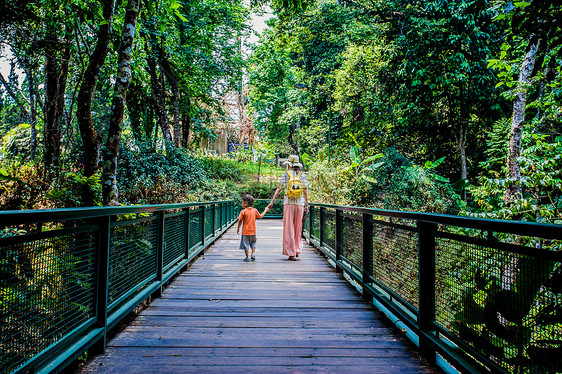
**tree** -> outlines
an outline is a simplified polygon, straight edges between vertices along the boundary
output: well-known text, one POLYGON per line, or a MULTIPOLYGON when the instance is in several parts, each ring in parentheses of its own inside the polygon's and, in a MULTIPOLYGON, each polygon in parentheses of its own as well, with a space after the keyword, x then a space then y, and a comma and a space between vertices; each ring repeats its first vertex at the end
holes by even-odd
POLYGON ((135 35, 137 31, 137 23, 140 7, 141 0, 129 0, 127 5, 121 38, 121 42, 118 54, 118 70, 115 81, 112 105, 112 111, 105 148, 102 177, 103 188, 102 192, 104 205, 118 205, 118 190, 116 176, 119 149, 120 145, 126 96, 132 73, 131 66, 131 58, 133 50, 133 43, 135 35))
POLYGON ((99 22, 96 45, 94 50, 89 57, 88 64, 83 76, 77 99, 77 120, 81 136, 84 149, 84 174, 87 178, 93 175, 98 171, 99 150, 100 144, 100 135, 94 126, 92 118, 92 100, 95 89, 102 67, 109 52, 111 34, 115 9, 115 0, 105 0, 103 3, 102 17, 99 22))

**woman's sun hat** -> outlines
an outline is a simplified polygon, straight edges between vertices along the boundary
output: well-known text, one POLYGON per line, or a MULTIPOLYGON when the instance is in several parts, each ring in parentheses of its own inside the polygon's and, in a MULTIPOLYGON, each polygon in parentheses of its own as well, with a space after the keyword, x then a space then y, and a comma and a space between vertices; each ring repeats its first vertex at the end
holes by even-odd
POLYGON ((301 163, 299 161, 299 157, 296 155, 290 155, 287 160, 286 165, 290 166, 291 167, 298 167, 302 168, 303 167, 301 163))

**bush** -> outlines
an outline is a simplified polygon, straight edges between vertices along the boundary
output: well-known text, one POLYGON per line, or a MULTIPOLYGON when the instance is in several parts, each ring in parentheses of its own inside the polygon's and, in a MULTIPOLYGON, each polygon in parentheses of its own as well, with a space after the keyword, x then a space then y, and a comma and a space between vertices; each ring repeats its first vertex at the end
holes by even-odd
POLYGON ((393 149, 387 149, 384 153, 384 163, 381 167, 369 172, 370 178, 359 178, 350 189, 350 198, 355 198, 354 205, 367 206, 383 209, 437 213, 456 214, 460 209, 462 202, 449 183, 440 182, 434 177, 431 171, 416 165, 393 149))
POLYGON ((131 148, 123 147, 120 152, 120 162, 117 175, 120 191, 120 203, 125 204, 151 204, 184 202, 192 199, 193 192, 203 186, 208 177, 200 161, 189 154, 185 150, 170 146, 163 152, 156 152, 149 143, 140 143, 131 148))
POLYGON ((24 161, 32 160, 33 154, 31 147, 31 125, 23 123, 13 128, 2 138, 1 150, 3 158, 10 159, 18 159, 24 161))
POLYGON ((196 156, 200 166, 208 178, 218 180, 243 181, 247 176, 245 169, 239 161, 218 156, 196 156))

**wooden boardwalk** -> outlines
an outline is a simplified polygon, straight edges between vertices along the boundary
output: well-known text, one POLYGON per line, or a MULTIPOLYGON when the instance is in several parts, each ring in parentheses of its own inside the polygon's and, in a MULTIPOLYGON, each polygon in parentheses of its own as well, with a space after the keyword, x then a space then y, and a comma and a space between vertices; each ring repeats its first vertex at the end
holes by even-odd
POLYGON ((109 341, 106 354, 94 358, 83 367, 81 372, 90 373, 341 373, 432 373, 437 371, 424 365, 396 330, 388 325, 381 315, 362 300, 360 295, 311 246, 305 246, 299 262, 288 261, 281 253, 282 220, 258 220, 257 262, 243 263, 243 251, 238 250, 239 238, 234 225, 185 272, 175 278, 165 290, 161 298, 155 300, 135 318, 131 324, 109 341))

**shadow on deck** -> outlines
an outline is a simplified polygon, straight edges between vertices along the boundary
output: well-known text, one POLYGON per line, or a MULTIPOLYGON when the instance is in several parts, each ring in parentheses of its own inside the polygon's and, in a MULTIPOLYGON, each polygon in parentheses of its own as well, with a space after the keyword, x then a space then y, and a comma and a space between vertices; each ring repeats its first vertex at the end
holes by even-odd
POLYGON ((238 249, 239 239, 234 225, 185 272, 177 276, 164 291, 161 298, 155 300, 135 318, 133 322, 108 342, 106 353, 93 358, 81 369, 82 373, 321 373, 433 373, 438 371, 423 363, 412 348, 381 314, 363 301, 360 294, 318 254, 316 250, 306 244, 299 262, 288 261, 281 253, 282 220, 258 220, 257 262, 243 263, 243 251, 238 249))

